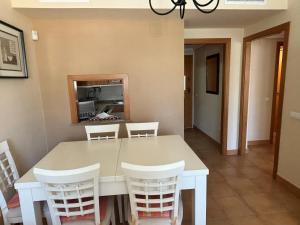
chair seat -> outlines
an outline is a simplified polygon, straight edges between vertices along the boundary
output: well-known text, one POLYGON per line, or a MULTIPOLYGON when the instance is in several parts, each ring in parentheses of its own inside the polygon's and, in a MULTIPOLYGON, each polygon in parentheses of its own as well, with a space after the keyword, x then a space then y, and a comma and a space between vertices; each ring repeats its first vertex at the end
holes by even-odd
MULTIPOLYGON (((15 207, 9 208, 8 206, 8 210, 6 216, 9 223, 13 224, 17 223, 21 223, 23 222, 22 217, 21 208, 19 207, 15 207)), ((47 204, 44 204, 43 208, 43 212, 45 217, 49 217, 50 219, 50 213, 47 204)), ((13 196, 12 200, 14 198, 13 196)), ((15 194, 14 196, 16 196, 15 194)), ((14 204, 13 206, 15 206, 14 204)))
MULTIPOLYGON (((168 225, 172 223, 172 212, 170 211, 166 211, 164 212, 138 212, 139 222, 140 225, 154 225, 152 224, 159 225, 163 225, 168 224, 168 225)), ((182 223, 183 215, 183 205, 181 196, 180 194, 179 199, 178 215, 177 219, 176 224, 180 225, 182 223)), ((134 224, 131 217, 128 222, 129 222, 130 225, 134 225, 134 224)), ((129 201, 128 204, 130 204, 129 201)), ((131 207, 129 206, 128 206, 129 208, 131 207)))
POLYGON ((18 193, 15 193, 11 199, 9 201, 7 205, 8 209, 6 216, 8 222, 13 224, 16 223, 21 223, 22 221, 22 217, 20 205, 19 197, 18 193))
POLYGON ((143 219, 148 218, 171 218, 171 211, 167 211, 163 212, 138 212, 138 214, 139 218, 143 219))
MULTIPOLYGON (((167 218, 147 218, 142 219, 139 219, 139 225, 155 225, 153 224, 158 225, 171 225, 173 224, 171 219, 167 218)), ((130 225, 134 225, 133 223, 129 223, 130 225)), ((176 225, 178 224, 177 222, 176 225)))
MULTIPOLYGON (((154 212, 149 212, 139 211, 138 213, 138 217, 142 219, 151 218, 171 218, 172 212, 170 211, 158 212, 160 211, 154 212)), ((159 203, 157 204, 150 204, 149 207, 152 208, 159 208, 160 204, 159 203)), ((158 199, 161 197, 158 195, 156 196, 149 196, 149 198, 154 199, 158 199)), ((167 198, 170 198, 174 195, 170 194, 168 194, 163 197, 167 198)), ((137 195, 137 197, 141 199, 145 199, 145 196, 141 195, 137 195)), ((145 207, 145 204, 139 203, 138 202, 138 206, 145 207)), ((168 203, 164 203, 164 207, 169 206, 171 205, 168 203)))
MULTIPOLYGON (((101 224, 107 224, 107 221, 109 221, 110 216, 112 212, 113 205, 113 201, 111 197, 100 197, 99 200, 100 216, 101 224)), ((86 214, 88 215, 80 216, 73 216, 69 217, 65 216, 60 217, 61 221, 63 225, 90 225, 90 224, 94 225, 94 214, 86 214)))
POLYGON ((13 208, 9 209, 7 214, 7 218, 21 218, 22 220, 21 208, 19 207, 15 208, 13 208))
POLYGON ((17 208, 20 207, 20 202, 18 193, 15 193, 12 198, 8 201, 7 206, 9 209, 17 208))
POLYGON ((63 223, 63 225, 95 225, 95 222, 91 220, 81 220, 79 221, 74 221, 63 223))

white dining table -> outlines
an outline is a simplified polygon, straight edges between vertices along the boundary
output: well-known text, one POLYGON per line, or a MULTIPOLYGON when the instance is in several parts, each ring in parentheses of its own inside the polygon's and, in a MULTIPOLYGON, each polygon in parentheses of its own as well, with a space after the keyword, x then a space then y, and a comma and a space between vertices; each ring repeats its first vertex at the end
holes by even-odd
MULTIPOLYGON (((193 220, 195 225, 206 225, 206 207, 207 177, 209 170, 182 138, 178 135, 168 135, 164 136, 140 138, 93 141, 85 141, 63 142, 59 144, 34 166, 41 169, 58 170, 66 170, 78 168, 100 162, 101 168, 100 169, 99 190, 100 196, 107 196, 124 194, 128 194, 123 173, 121 167, 121 162, 126 162, 141 165, 160 165, 177 162, 181 160, 185 160, 185 168, 179 189, 183 190, 194 189, 194 197, 191 204, 195 205, 194 206, 193 220)), ((32 168, 15 183, 15 187, 19 194, 22 216, 24 225, 42 225, 41 207, 40 203, 46 200, 46 195, 43 190, 40 183, 35 179, 32 168)))

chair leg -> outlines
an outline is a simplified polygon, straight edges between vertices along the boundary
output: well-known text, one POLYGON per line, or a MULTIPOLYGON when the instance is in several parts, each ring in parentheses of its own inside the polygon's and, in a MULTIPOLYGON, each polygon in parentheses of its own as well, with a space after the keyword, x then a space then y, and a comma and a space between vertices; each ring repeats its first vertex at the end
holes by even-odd
POLYGON ((12 225, 8 222, 7 217, 8 209, 7 208, 3 210, 2 210, 1 214, 2 214, 0 217, 0 219, 2 215, 3 220, 3 224, 6 225, 12 225))
POLYGON ((128 217, 129 213, 128 209, 129 203, 129 196, 128 195, 124 195, 124 204, 125 216, 124 214, 125 218, 125 221, 129 222, 128 221, 128 217))
POLYGON ((118 209, 119 213, 119 217, 120 223, 123 223, 123 217, 122 202, 122 196, 120 195, 117 196, 118 209))
POLYGON ((171 223, 173 225, 177 225, 177 218, 174 218, 171 223))
POLYGON ((3 219, 4 225, 11 225, 8 221, 4 219, 4 221, 3 219))
POLYGON ((137 220, 132 214, 131 219, 131 225, 137 225, 137 220))
POLYGON ((114 206, 112 210, 111 221, 111 225, 116 225, 115 213, 114 206))
POLYGON ((52 222, 51 216, 49 215, 45 216, 46 218, 47 225, 53 225, 52 222))

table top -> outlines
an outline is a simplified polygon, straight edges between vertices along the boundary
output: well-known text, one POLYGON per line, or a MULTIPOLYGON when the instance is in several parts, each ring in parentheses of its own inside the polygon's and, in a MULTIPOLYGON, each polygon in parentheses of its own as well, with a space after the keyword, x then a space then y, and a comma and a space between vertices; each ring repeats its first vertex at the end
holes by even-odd
MULTIPOLYGON (((86 141, 64 142, 60 143, 33 167, 52 170, 68 170, 83 167, 100 162, 101 166, 100 171, 100 182, 112 181, 117 180, 124 179, 121 168, 121 162, 125 162, 142 165, 159 165, 171 163, 184 160, 186 164, 185 171, 186 174, 196 173, 200 175, 208 175, 208 169, 187 144, 179 135, 171 135, 167 136, 140 138, 93 141, 86 141)), ((27 173, 18 180, 15 184, 16 189, 33 187, 41 185, 36 180, 33 174, 33 169, 30 169, 27 173)))
MULTIPOLYGON (((115 179, 115 173, 117 166, 118 157, 121 143, 121 139, 114 140, 110 140, 100 141, 96 140, 90 141, 84 141, 64 142, 60 143, 34 166, 34 167, 42 169, 55 170, 68 170, 88 166, 96 163, 100 163, 100 181, 110 181, 115 179)), ((28 186, 25 184, 39 185, 35 178, 33 173, 33 169, 30 169, 27 173, 22 176, 15 184, 15 188, 28 186)))
POLYGON ((125 162, 139 165, 152 166, 168 164, 176 162, 183 160, 185 161, 185 174, 188 170, 190 173, 196 170, 198 174, 208 174, 208 169, 188 145, 180 136, 174 135, 169 135, 167 136, 159 136, 155 137, 143 138, 122 139, 121 146, 121 150, 119 154, 119 158, 117 167, 116 176, 123 176, 121 165, 122 162, 125 162))

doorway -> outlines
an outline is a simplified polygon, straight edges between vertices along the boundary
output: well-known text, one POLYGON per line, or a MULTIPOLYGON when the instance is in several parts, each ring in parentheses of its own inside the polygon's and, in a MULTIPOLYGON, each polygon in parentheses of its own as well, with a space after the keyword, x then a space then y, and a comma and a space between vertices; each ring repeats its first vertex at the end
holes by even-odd
POLYGON ((185 83, 184 100, 184 110, 185 114, 184 119, 184 125, 185 129, 190 128, 194 128, 214 141, 219 142, 220 152, 225 155, 228 155, 227 146, 228 109, 229 76, 231 39, 223 38, 218 39, 185 39, 185 75, 184 79, 185 83), (203 115, 206 115, 208 119, 212 119, 212 115, 216 114, 216 119, 213 119, 213 122, 218 124, 206 123, 206 130, 199 126, 199 113, 203 122, 203 115), (202 105, 201 109, 207 109, 205 113, 204 111, 199 112, 200 107, 197 105, 200 101, 201 100, 209 99, 206 102, 209 106, 202 105), (201 94, 199 91, 199 83, 201 87, 201 94), (210 112, 208 109, 210 107, 210 112))
MULTIPOLYGON (((239 154, 242 155, 247 152, 248 141, 248 133, 249 125, 248 121, 249 113, 249 100, 250 82, 252 77, 251 72, 251 62, 253 59, 251 52, 252 47, 254 42, 260 39, 268 37, 275 35, 283 35, 282 38, 282 56, 278 55, 277 57, 282 58, 280 63, 278 58, 276 61, 277 67, 274 78, 274 82, 271 83, 277 87, 274 87, 272 103, 272 115, 270 120, 271 124, 270 133, 270 137, 273 136, 270 141, 274 142, 274 152, 273 173, 273 177, 276 178, 278 165, 279 148, 280 142, 281 123, 284 94, 285 75, 286 71, 287 57, 290 23, 287 23, 280 25, 244 38, 243 49, 243 63, 242 72, 241 95, 240 107, 239 148, 239 154), (276 137, 274 140, 274 130, 276 133, 276 137)), ((277 48, 277 54, 281 53, 279 48, 279 53, 277 48)), ((266 97, 265 101, 270 101, 266 97)))
POLYGON ((184 79, 185 84, 184 93, 184 129, 193 128, 193 94, 194 86, 193 88, 194 74, 194 61, 193 63, 194 57, 192 52, 185 52, 184 59, 184 72, 185 76, 184 79))

